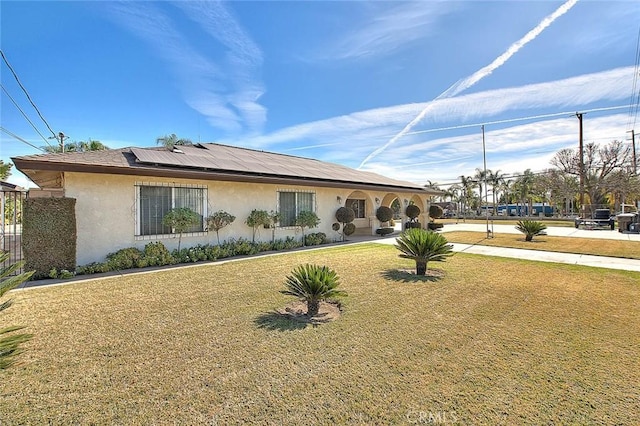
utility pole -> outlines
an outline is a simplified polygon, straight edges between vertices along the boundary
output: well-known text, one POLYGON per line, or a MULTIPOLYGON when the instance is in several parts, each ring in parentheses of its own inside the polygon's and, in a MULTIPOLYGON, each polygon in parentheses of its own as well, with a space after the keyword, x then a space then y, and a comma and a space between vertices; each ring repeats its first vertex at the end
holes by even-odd
POLYGON ((583 140, 583 113, 575 113, 579 121, 579 185, 579 197, 580 207, 582 212, 581 216, 584 217, 585 210, 584 201, 584 163, 583 140))
POLYGON ((58 137, 59 137, 60 149, 63 154, 64 152, 64 140, 65 136, 63 132, 59 132, 58 137))
POLYGON ((637 158, 636 153, 635 138, 635 134, 634 129, 633 129, 629 131, 631 134, 632 154, 632 161, 633 173, 637 175, 637 158))

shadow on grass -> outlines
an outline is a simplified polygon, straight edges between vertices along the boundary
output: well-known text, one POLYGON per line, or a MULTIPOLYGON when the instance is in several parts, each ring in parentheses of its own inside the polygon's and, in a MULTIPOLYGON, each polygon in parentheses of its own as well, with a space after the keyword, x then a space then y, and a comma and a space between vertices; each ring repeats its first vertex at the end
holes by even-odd
POLYGON ((416 275, 414 269, 413 271, 396 269, 392 269, 384 271, 381 274, 384 278, 388 280, 406 283, 433 282, 440 281, 444 276, 444 270, 429 268, 424 276, 416 275))
POLYGON ((275 331, 294 331, 303 329, 310 325, 315 326, 323 322, 321 319, 313 322, 299 320, 288 314, 276 311, 272 311, 261 314, 253 322, 260 328, 275 331))

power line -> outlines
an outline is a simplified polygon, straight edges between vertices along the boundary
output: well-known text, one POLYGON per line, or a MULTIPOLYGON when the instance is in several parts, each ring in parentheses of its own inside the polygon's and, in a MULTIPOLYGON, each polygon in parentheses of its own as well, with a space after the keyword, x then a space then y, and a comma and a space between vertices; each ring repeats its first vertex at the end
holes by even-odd
POLYGON ((48 140, 42 134, 17 103, 14 99, 8 92, 4 86, 0 82, 0 86, 6 95, 12 102, 16 108, 20 111, 23 116, 29 123, 38 134, 40 135, 47 145, 51 147, 51 146, 48 140))
POLYGON ((629 108, 629 114, 628 129, 634 129, 636 122, 638 114, 638 106, 640 103, 640 88, 638 85, 638 80, 640 73, 640 26, 638 32, 636 54, 635 61, 634 74, 631 94, 629 108), (637 86, 638 88, 637 97, 637 101, 633 101, 636 97, 636 90, 637 86), (634 102, 635 104, 635 113, 634 110, 634 102), (630 124, 633 120, 633 125, 630 124))
POLYGON ((56 133, 52 129, 39 110, 22 84, 19 79, 16 73, 12 67, 9 63, 3 51, 0 48, 0 53, 5 63, 9 69, 12 73, 16 81, 39 116, 44 123, 55 138, 57 138, 56 133))
POLYGON ((36 146, 32 144, 26 140, 20 137, 8 130, 1 126, 0 125, 0 130, 11 136, 16 139, 34 148, 43 152, 47 152, 45 150, 40 147, 36 146))

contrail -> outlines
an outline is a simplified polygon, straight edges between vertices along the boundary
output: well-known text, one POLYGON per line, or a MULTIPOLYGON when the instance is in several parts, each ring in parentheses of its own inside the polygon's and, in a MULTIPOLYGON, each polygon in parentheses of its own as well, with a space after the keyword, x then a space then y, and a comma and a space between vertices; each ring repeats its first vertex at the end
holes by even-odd
POLYGON ((519 40, 511 45, 507 50, 488 65, 482 68, 466 78, 460 80, 451 86, 432 101, 409 123, 396 135, 385 144, 375 150, 362 161, 358 169, 362 168, 365 164, 392 145, 405 135, 417 124, 422 120, 429 111, 433 109, 434 104, 441 99, 450 98, 471 87, 500 67, 524 46, 535 39, 539 35, 558 18, 566 13, 576 4, 578 0, 569 0, 548 16, 543 19, 538 25, 519 40))

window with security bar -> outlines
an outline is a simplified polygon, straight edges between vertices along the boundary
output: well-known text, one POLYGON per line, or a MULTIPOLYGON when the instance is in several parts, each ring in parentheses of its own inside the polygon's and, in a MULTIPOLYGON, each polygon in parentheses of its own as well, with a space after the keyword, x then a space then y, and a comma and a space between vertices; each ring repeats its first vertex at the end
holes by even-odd
POLYGON ((295 226, 296 218, 301 211, 310 211, 315 213, 315 193, 309 192, 279 191, 279 209, 278 209, 280 216, 279 223, 281 227, 290 227, 295 226))
POLYGON ((136 236, 164 235, 173 234, 175 230, 162 224, 163 217, 173 209, 186 207, 197 213, 200 219, 199 223, 186 231, 188 233, 204 232, 204 218, 206 217, 207 197, 207 187, 183 185, 137 184, 136 189, 137 200, 136 231, 136 236))

